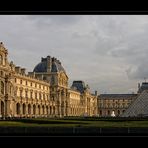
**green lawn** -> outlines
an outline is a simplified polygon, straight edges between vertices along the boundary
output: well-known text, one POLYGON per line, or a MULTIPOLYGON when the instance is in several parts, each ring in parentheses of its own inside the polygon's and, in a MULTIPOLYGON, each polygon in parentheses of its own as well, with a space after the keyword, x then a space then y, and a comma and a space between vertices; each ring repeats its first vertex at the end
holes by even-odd
POLYGON ((90 120, 84 119, 20 119, 22 120, 6 121, 0 121, 0 126, 13 126, 24 127, 28 127, 32 126, 34 127, 38 126, 45 127, 75 127, 79 126, 84 127, 148 127, 148 119, 142 120, 125 120, 109 119, 110 120, 104 119, 88 119, 90 120))

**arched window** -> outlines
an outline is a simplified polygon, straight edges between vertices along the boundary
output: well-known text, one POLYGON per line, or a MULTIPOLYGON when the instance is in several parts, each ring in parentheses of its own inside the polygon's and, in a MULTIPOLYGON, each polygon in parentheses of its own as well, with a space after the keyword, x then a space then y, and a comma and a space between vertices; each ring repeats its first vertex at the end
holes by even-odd
POLYGON ((118 115, 120 115, 120 110, 118 110, 118 115))
POLYGON ((35 116, 36 112, 36 107, 37 106, 33 105, 33 113, 35 116))
POLYGON ((1 54, 0 57, 0 64, 3 64, 3 59, 1 54))
POLYGON ((45 109, 43 105, 42 108, 42 114, 45 114, 45 109))
POLYGON ((26 106, 27 105, 23 104, 23 113, 25 116, 26 112, 26 106))
POLYGON ((50 108, 50 116, 52 113, 52 107, 50 106, 49 110, 50 108))
POLYGON ((110 115, 110 110, 108 110, 108 115, 110 115))
POLYGON ((4 103, 5 102, 1 101, 1 115, 4 116, 4 103))
POLYGON ((100 109, 100 116, 102 116, 102 111, 100 109))
POLYGON ((18 102, 16 105, 16 113, 17 115, 20 114, 20 104, 18 102))
POLYGON ((4 82, 2 80, 0 83, 0 90, 1 94, 4 94, 4 82))
POLYGON ((39 116, 41 112, 40 111, 40 106, 38 104, 38 114, 39 116))
POLYGON ((48 116, 48 106, 46 106, 46 113, 48 116))

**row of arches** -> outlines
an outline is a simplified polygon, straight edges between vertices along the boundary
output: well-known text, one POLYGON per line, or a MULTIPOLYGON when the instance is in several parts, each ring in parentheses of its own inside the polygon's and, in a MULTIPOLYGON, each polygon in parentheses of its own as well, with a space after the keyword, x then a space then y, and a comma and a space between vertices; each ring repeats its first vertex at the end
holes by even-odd
MULTIPOLYGON (((5 94, 5 90, 6 84, 2 81, 0 81, 0 94, 4 95, 5 94)), ((8 87, 9 87, 8 92, 11 94, 9 95, 13 95, 13 91, 14 92, 12 84, 9 84, 8 87)))
POLYGON ((0 110, 2 118, 4 115, 4 102, 2 100, 0 104, 1 109, 0 110))
POLYGON ((107 111, 100 110, 99 113, 100 116, 111 116, 112 112, 115 112, 115 115, 118 116, 119 116, 124 113, 125 110, 105 110, 107 111))
POLYGON ((71 108, 70 113, 72 116, 77 116, 83 114, 85 110, 83 109, 85 108, 71 108))
POLYGON ((34 105, 28 104, 24 104, 26 103, 20 104, 22 103, 17 103, 16 106, 16 115, 54 115, 56 114, 56 110, 55 106, 50 106, 40 105, 32 104, 34 105))

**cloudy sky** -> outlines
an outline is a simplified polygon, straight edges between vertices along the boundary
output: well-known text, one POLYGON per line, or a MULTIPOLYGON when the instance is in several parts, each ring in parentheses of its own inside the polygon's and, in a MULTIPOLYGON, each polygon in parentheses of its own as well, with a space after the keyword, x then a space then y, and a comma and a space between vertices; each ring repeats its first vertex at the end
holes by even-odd
POLYGON ((45 57, 48 55, 53 56, 60 60, 68 75, 70 84, 70 86, 73 80, 83 80, 88 84, 93 92, 96 90, 100 93, 132 93, 137 91, 137 84, 143 82, 145 76, 148 80, 148 67, 147 69, 148 61, 148 15, 28 15, 0 15, 0 39, 5 45, 9 52, 9 61, 13 61, 18 66, 25 67, 28 71, 32 71, 36 64, 40 63, 41 57, 45 57))

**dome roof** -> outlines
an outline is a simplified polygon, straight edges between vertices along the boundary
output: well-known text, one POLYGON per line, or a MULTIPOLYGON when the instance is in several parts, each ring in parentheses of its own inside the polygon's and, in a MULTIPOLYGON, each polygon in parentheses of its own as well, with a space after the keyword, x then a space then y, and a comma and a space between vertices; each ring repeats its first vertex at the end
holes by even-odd
POLYGON ((34 71, 35 72, 47 72, 47 63, 45 62, 41 62, 35 66, 34 71))
POLYGON ((74 88, 80 92, 81 93, 83 93, 86 88, 85 85, 84 81, 73 81, 72 88, 74 88))
POLYGON ((64 68, 62 66, 60 61, 53 57, 52 59, 50 56, 47 56, 47 58, 42 58, 41 62, 35 66, 34 70, 32 71, 35 72, 58 72, 62 71, 65 72, 64 68))
POLYGON ((57 62, 56 62, 52 63, 51 73, 52 72, 57 72, 61 71, 65 72, 64 67, 63 69, 62 65, 57 62))

